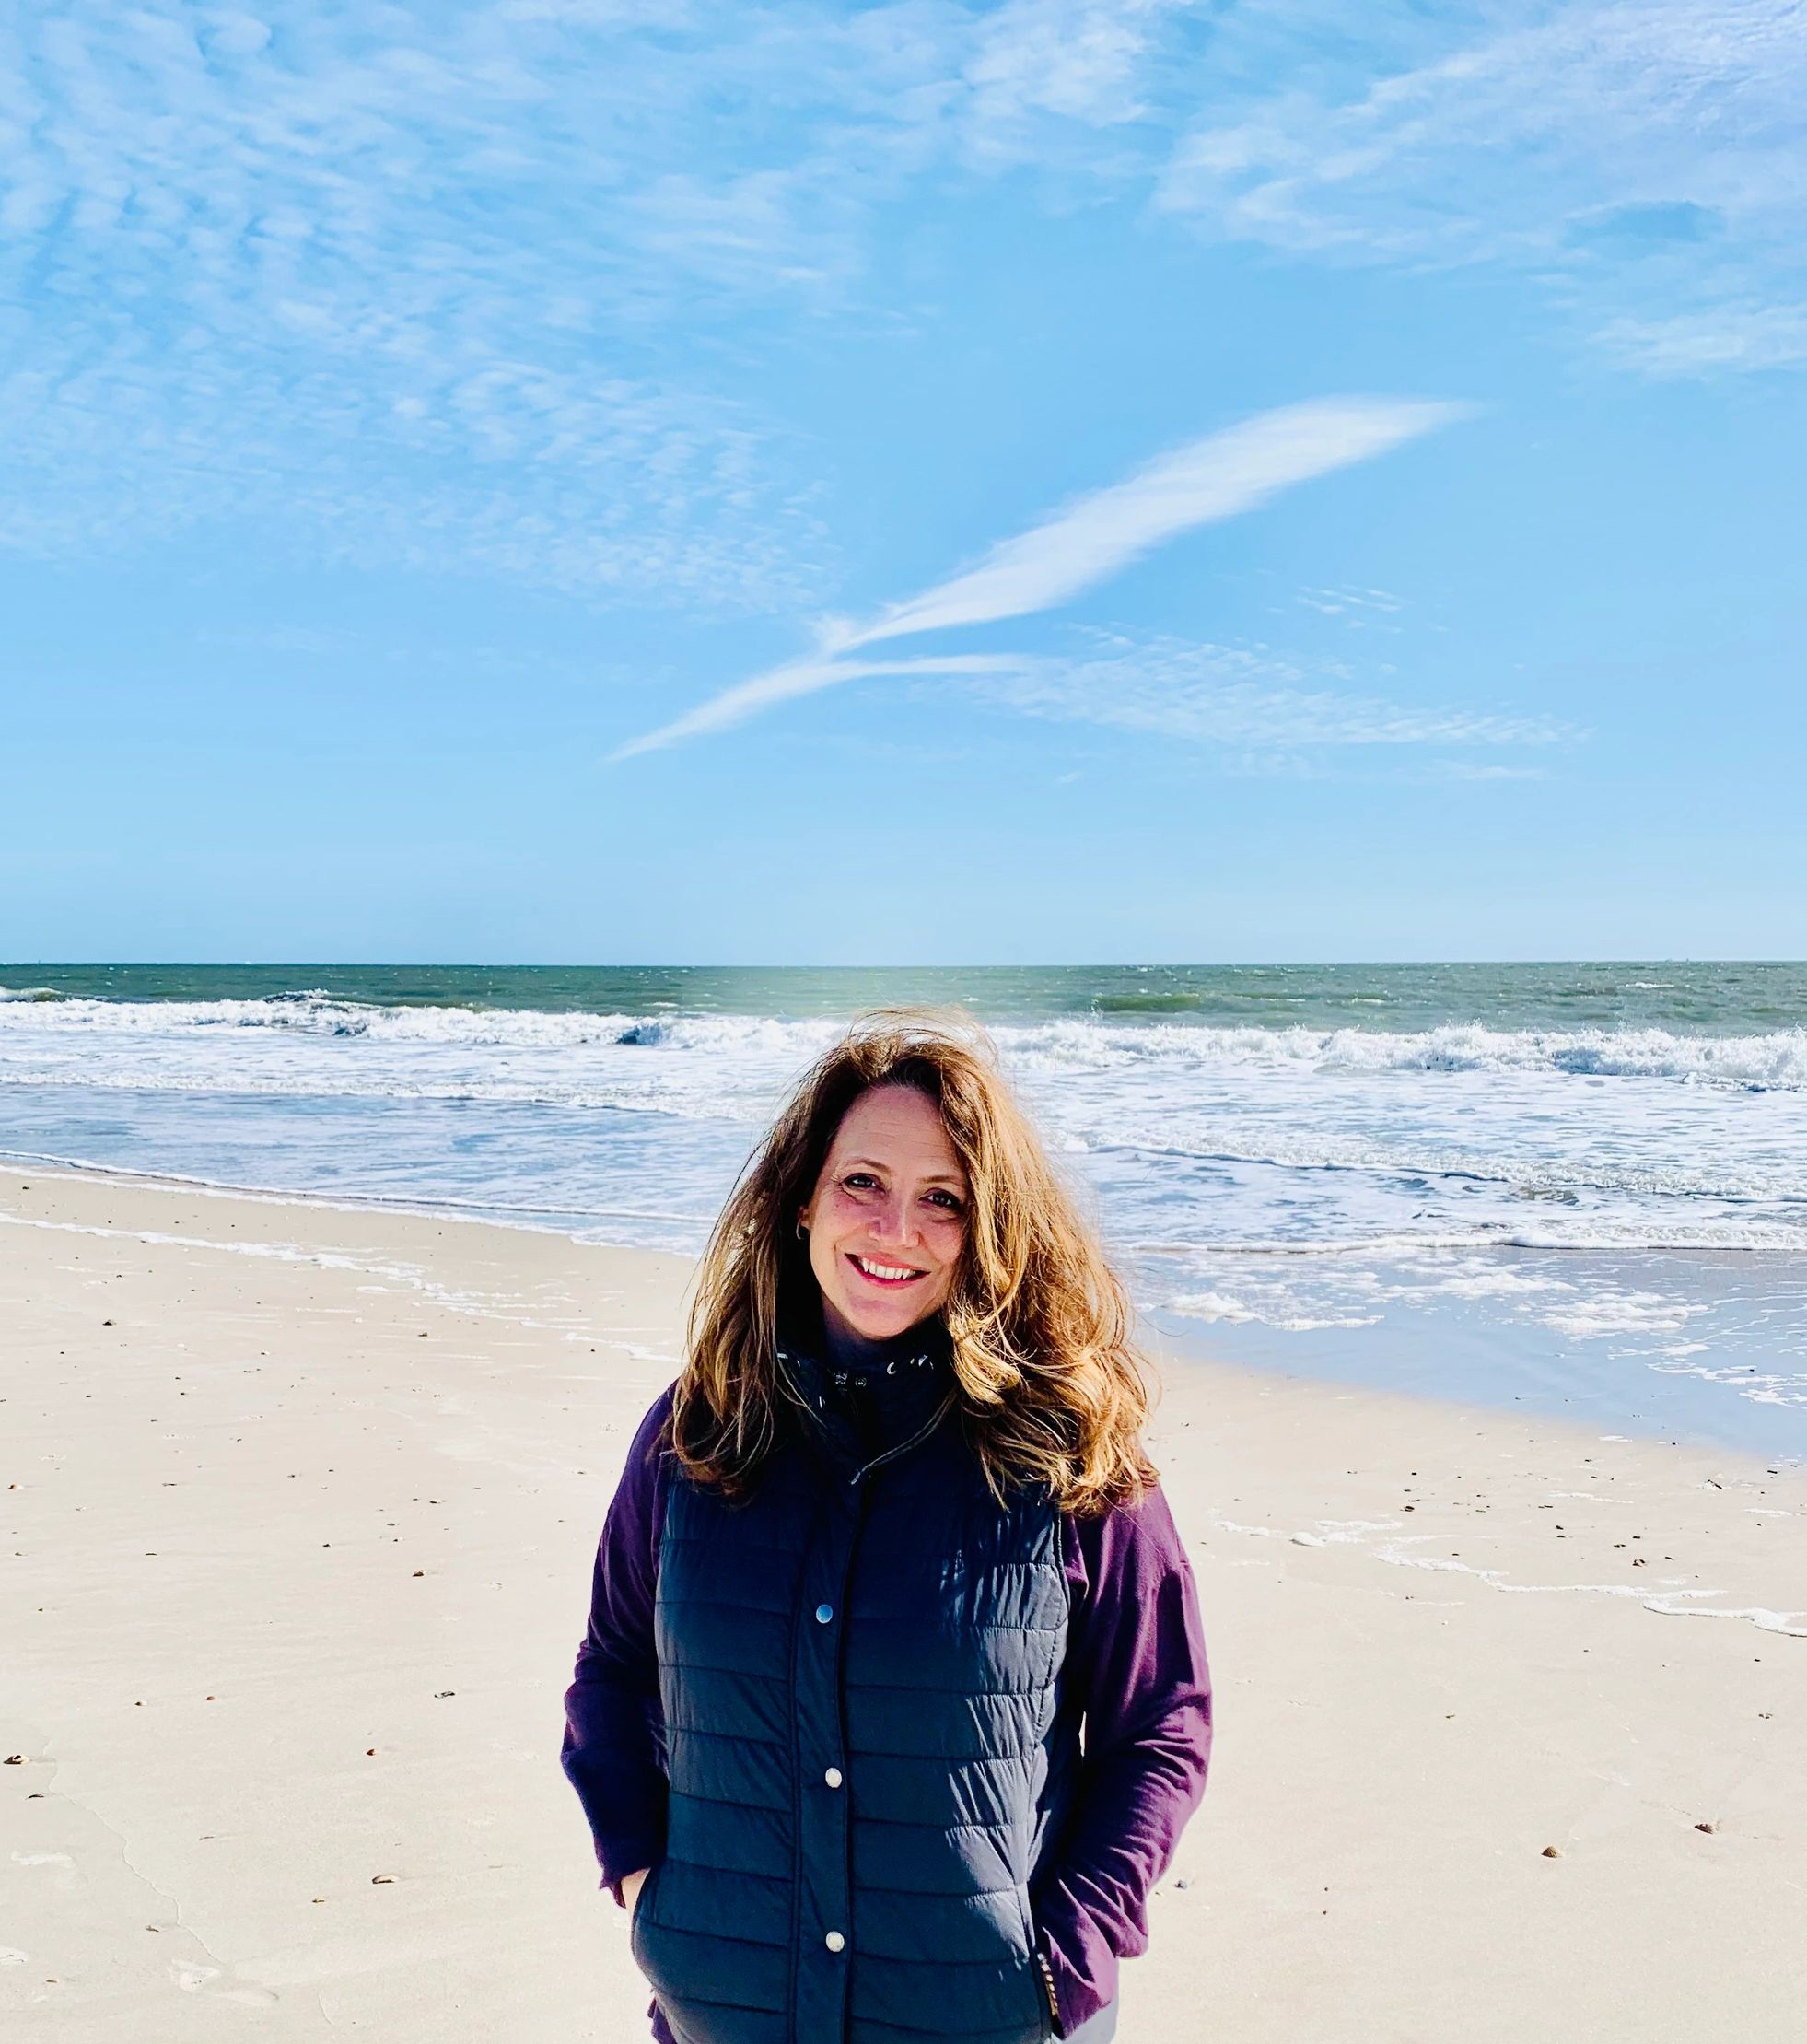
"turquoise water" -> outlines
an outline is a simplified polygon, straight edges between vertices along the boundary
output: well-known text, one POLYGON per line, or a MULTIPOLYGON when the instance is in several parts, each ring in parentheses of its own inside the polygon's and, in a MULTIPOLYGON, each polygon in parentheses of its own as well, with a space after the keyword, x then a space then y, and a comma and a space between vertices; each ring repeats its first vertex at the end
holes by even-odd
POLYGON ((1438 1392, 1785 1453, 1807 1453, 1807 979, 1802 964, 1664 964, 1090 967, 918 971, 159 964, 0 967, 0 1151, 23 1161, 102 1167, 364 1203, 458 1210, 591 1239, 694 1251, 784 1089, 857 1010, 899 1001, 961 1007, 988 1025, 1007 1068, 1157 1326, 1268 1366, 1438 1392))
POLYGON ((1497 1029, 1661 1028, 1729 1035, 1801 1025, 1807 1017, 1807 963, 1657 963, 1265 965, 1113 965, 1044 968, 833 969, 676 967, 407 966, 360 964, 104 964, 0 966, 0 986, 83 999, 198 1002, 271 999, 306 988, 356 1004, 640 1015, 734 1013, 805 1018, 845 1014, 865 1007, 908 1001, 962 1006, 982 1019, 1139 1014, 1260 1026, 1427 1030, 1460 1021, 1483 1021, 1497 1029))

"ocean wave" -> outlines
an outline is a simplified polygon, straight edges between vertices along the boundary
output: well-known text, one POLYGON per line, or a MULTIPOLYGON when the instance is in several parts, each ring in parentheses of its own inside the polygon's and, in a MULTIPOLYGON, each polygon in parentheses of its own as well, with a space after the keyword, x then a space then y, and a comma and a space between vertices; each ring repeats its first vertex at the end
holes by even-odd
POLYGON ((1031 1029, 997 1031, 999 1040, 1024 1066, 1172 1063, 1203 1070, 1309 1069, 1341 1074, 1510 1074, 1658 1080, 1747 1092, 1807 1092, 1807 1027, 1739 1035, 1685 1035, 1661 1029, 1495 1030, 1480 1023, 1453 1023, 1421 1032, 1158 1023, 1136 1027, 1063 1021, 1031 1029))
MULTIPOLYGON (((1661 1080, 1719 1091, 1807 1092, 1807 1027, 1733 1035, 1685 1034, 1656 1028, 1496 1030, 1481 1022, 1451 1023, 1418 1032, 1133 1020, 1120 1012, 1110 1019, 1070 1018, 992 1028, 1006 1060, 1024 1072, 1164 1067, 1194 1072, 1316 1070, 1330 1074, 1488 1074, 1661 1080)), ((0 1044, 25 1034, 180 1038, 239 1030, 426 1047, 541 1050, 617 1048, 770 1061, 776 1068, 799 1067, 827 1046, 844 1025, 840 1021, 726 1013, 660 1015, 444 1006, 375 1005, 305 988, 257 999, 132 1002, 56 997, 29 987, 0 995, 0 1044)))
POLYGON ((331 1101, 559 1109, 596 1113, 626 1113, 686 1120, 757 1121, 773 1103, 763 1094, 742 1099, 714 1091, 701 1098, 651 1094, 626 1085, 561 1083, 551 1078, 468 1077, 424 1070, 409 1077, 388 1070, 260 1070, 253 1074, 126 1065, 100 1070, 82 1067, 56 1069, 0 1065, 0 1077, 14 1087, 107 1094, 146 1094, 210 1098, 238 1094, 271 1101, 314 1102, 331 1101))
POLYGON ((1807 1246, 1807 1222, 1747 1218, 1629 1213, 1620 1220, 1560 1217, 1548 1222, 1518 1224, 1488 1220, 1458 1226, 1429 1217, 1416 1229, 1394 1226, 1343 1235, 1326 1233, 1289 1242, 1233 1238, 1180 1244, 1129 1236, 1127 1245, 1135 1255, 1208 1268, 1221 1261, 1304 1265, 1500 1251, 1617 1254, 1627 1253, 1770 1253, 1798 1257, 1807 1246))
POLYGON ((722 1013, 636 1019, 618 1030, 613 1041, 623 1046, 717 1056, 752 1057, 801 1064, 828 1047, 844 1032, 845 1022, 818 1018, 799 1021, 775 1017, 722 1013))
POLYGON ((1494 1150, 1443 1148, 1431 1131, 1394 1130, 1386 1140, 1308 1127, 1280 1128, 1268 1122, 1257 1140, 1252 1129, 1202 1116, 1187 1140, 1183 1121, 1170 1115, 1162 1127, 1140 1131, 1129 1125, 1085 1146, 1089 1154, 1119 1153, 1137 1161, 1389 1177, 1410 1182, 1422 1193, 1499 1190, 1517 1199, 1570 1206, 1588 1194, 1629 1194, 1650 1198, 1711 1198, 1733 1202, 1778 1198, 1801 1202, 1803 1227, 1807 1222, 1807 1159, 1782 1163, 1772 1146, 1735 1162, 1721 1150, 1687 1164, 1654 1147, 1652 1154, 1613 1158, 1604 1145, 1584 1143, 1532 1150, 1515 1144, 1508 1126, 1496 1127, 1494 1150))
POLYGON ((614 1042, 638 1020, 632 1016, 449 1006, 378 1005, 307 988, 251 999, 133 1002, 56 997, 54 1006, 31 1013, 4 1012, 0 1031, 41 1028, 48 1033, 121 1037, 183 1036, 242 1030, 309 1036, 368 1038, 371 1042, 470 1047, 546 1047, 614 1042))

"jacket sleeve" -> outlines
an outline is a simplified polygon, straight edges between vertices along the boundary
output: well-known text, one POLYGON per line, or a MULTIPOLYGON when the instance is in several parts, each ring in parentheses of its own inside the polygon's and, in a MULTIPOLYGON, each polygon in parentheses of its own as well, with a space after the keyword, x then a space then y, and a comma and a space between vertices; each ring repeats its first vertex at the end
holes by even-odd
POLYGON ((1059 2011, 1061 2033, 1069 2034, 1116 1997, 1119 1959, 1145 1952, 1148 1942, 1146 1898, 1172 1860, 1183 1828, 1202 1797, 1209 1758, 1212 1723, 1209 1675, 1191 1569, 1165 1498, 1156 1486, 1138 1501, 1091 1519, 1065 1521, 1072 1604, 1065 1672, 1070 1698, 1081 1707, 1084 1751, 1076 1805, 1063 1849, 1038 1886, 1034 1912, 1059 2011))
POLYGON ((620 1883, 626 1875, 650 1865, 664 1849, 667 1801, 663 1723, 654 1633, 657 1551, 662 1498, 660 1435, 671 1406, 669 1390, 657 1400, 635 1432, 619 1484, 605 1518, 595 1563, 589 1619, 565 1700, 565 1723, 561 1758, 590 1826, 602 1883, 620 1898, 620 1883))

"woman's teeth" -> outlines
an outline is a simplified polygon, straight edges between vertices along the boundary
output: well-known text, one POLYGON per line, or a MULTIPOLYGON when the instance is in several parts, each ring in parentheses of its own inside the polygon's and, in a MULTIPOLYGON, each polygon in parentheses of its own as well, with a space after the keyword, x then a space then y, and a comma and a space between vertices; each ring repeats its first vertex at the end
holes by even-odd
POLYGON ((880 1264, 857 1256, 852 1258, 864 1274, 880 1282, 898 1283, 913 1279, 923 1273, 915 1269, 880 1264))

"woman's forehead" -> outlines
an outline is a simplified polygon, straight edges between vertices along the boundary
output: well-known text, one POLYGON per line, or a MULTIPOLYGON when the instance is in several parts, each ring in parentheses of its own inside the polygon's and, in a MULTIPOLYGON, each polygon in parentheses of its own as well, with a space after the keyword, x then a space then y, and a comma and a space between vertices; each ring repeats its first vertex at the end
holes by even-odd
POLYGON ((871 1162, 932 1162, 952 1173, 962 1173, 961 1161, 935 1104, 915 1088, 892 1084, 872 1087, 857 1098, 841 1119, 832 1148, 838 1156, 859 1149, 871 1162))

